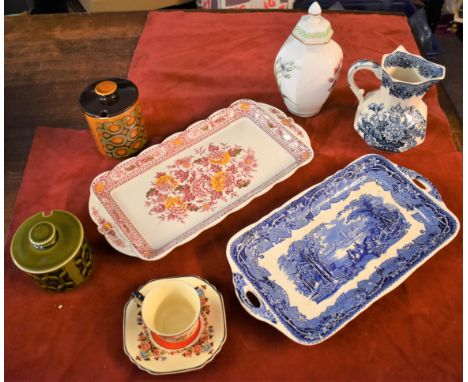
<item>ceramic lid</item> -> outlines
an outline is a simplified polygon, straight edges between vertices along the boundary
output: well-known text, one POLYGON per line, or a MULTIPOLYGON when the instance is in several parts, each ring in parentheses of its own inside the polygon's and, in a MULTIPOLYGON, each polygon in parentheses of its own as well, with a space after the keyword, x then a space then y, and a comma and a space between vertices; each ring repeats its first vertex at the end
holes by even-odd
POLYGON ((11 255, 14 262, 20 269, 30 273, 45 273, 60 268, 73 258, 81 246, 83 239, 83 229, 79 220, 72 214, 66 211, 54 210, 48 215, 42 212, 35 214, 22 223, 14 235, 11 244, 11 255))
POLYGON ((80 97, 80 103, 83 111, 90 116, 100 118, 109 118, 121 114, 135 104, 138 99, 138 90, 135 84, 126 79, 113 78, 96 81, 89 85, 82 93, 80 97))
POLYGON ((328 43, 333 35, 333 31, 329 21, 321 16, 322 11, 320 6, 316 1, 308 8, 308 15, 302 16, 292 33, 294 37, 295 37, 305 44, 312 45, 328 43))

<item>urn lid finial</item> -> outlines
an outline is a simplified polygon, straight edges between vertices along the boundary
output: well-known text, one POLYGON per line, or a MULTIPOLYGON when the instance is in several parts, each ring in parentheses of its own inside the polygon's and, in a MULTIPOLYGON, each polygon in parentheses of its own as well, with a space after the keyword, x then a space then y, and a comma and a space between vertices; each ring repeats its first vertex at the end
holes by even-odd
POLYGON ((311 4, 308 10, 308 15, 302 16, 292 33, 294 37, 295 37, 305 44, 310 45, 324 44, 329 42, 333 34, 330 22, 328 20, 321 16, 322 11, 318 1, 311 4))
POLYGON ((308 10, 308 12, 310 15, 314 15, 316 16, 321 15, 322 10, 318 2, 313 2, 310 6, 308 10))

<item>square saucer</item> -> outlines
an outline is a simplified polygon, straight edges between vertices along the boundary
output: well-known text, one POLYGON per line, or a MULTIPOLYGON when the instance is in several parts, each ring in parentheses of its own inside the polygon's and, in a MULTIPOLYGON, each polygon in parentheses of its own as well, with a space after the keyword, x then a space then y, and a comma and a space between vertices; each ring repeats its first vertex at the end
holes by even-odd
MULTIPOLYGON (((222 296, 212 284, 197 276, 188 276, 186 277, 173 277, 194 287, 199 294, 202 307, 201 317, 201 332, 197 339, 190 345, 182 349, 172 350, 154 344, 141 316, 141 305, 136 303, 133 298, 129 299, 124 308, 123 329, 124 350, 131 361, 141 369, 153 375, 176 374, 200 369, 215 358, 221 349, 226 339, 227 333, 224 305, 222 296)), ((145 296, 157 283, 163 282, 168 279, 151 280, 137 290, 145 296)))

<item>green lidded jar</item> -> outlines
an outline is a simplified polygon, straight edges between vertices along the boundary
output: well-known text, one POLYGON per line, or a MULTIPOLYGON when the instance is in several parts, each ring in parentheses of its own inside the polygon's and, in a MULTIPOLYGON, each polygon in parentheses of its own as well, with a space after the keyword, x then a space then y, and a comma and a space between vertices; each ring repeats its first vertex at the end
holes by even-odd
POLYGON ((92 255, 89 247, 85 239, 82 224, 74 215, 66 211, 54 210, 48 215, 41 212, 32 216, 22 223, 15 233, 11 243, 11 253, 12 259, 16 266, 37 280, 41 287, 47 290, 59 292, 73 289, 87 279, 92 269, 92 255))

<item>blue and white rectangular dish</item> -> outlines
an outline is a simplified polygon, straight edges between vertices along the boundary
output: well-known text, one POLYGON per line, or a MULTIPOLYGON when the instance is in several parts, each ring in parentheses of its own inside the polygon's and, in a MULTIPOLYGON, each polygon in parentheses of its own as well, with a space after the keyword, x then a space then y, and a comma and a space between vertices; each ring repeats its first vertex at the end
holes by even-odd
POLYGON ((306 190, 260 220, 242 230, 230 239, 227 249, 227 255, 232 271, 236 293, 243 307, 255 317, 272 325, 296 342, 306 345, 316 344, 328 338, 375 301, 404 281, 410 274, 455 237, 459 229, 459 221, 447 208, 432 183, 416 172, 399 166, 379 155, 367 155, 358 159, 322 182, 306 190), (252 293, 258 300, 250 298, 252 293))

